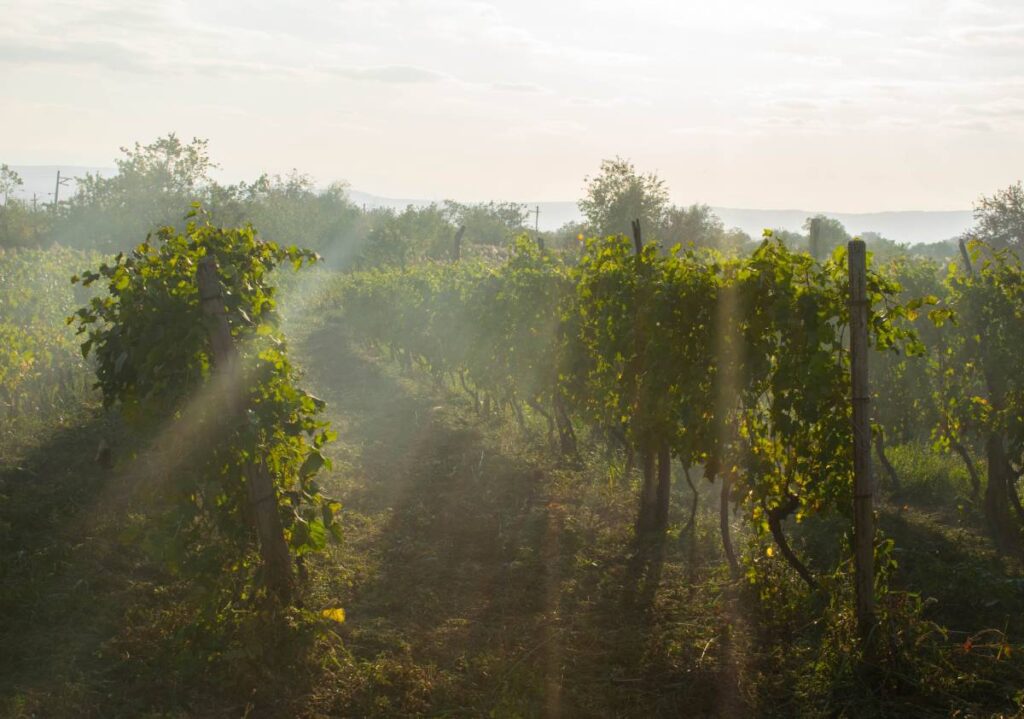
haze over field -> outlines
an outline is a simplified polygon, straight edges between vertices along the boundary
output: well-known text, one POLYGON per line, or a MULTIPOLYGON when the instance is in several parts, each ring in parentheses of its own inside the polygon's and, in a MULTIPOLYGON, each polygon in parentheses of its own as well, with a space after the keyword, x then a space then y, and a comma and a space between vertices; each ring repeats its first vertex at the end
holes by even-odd
POLYGON ((454 197, 466 202, 497 199, 564 200, 579 196, 581 178, 615 153, 660 174, 683 202, 703 202, 716 207, 819 208, 834 212, 966 209, 983 192, 1015 182, 1024 158, 1024 76, 1019 56, 1024 36, 1024 6, 1016 0, 874 0, 837 4, 792 0, 768 4, 598 0, 588 3, 362 0, 313 0, 296 7, 261 1, 240 12, 233 2, 103 0, 39 3, 29 0, 3 0, 0 52, 5 98, 0 128, 0 157, 10 164, 106 164, 126 138, 145 140, 168 132, 208 138, 235 179, 297 168, 321 179, 345 178, 355 188, 386 197, 454 197))
POLYGON ((585 717, 1024 719, 1024 49, 1024 0, 717 0, 517 0, 0 0, 0 718, 585 717))
MULTIPOLYGON (((775 210, 714 207, 713 211, 727 227, 738 227, 752 237, 759 237, 763 228, 778 228, 800 233, 807 217, 820 213, 838 220, 853 233, 874 232, 898 242, 909 243, 933 242, 956 237, 968 229, 973 221, 972 212, 963 210, 943 211, 915 211, 872 213, 838 213, 815 210, 775 210)), ((54 166, 14 166, 24 182, 14 197, 29 201, 36 195, 38 202, 48 202, 52 195, 57 171, 61 170, 63 177, 79 177, 89 173, 97 173, 108 178, 117 172, 113 167, 54 166)), ((539 228, 543 231, 554 231, 569 222, 579 222, 584 218, 575 201, 537 202, 524 201, 529 210, 540 207, 539 228)), ((403 198, 383 197, 353 189, 349 194, 355 204, 366 209, 389 208, 400 212, 409 206, 422 207, 447 198, 403 198)), ((61 188, 65 198, 75 193, 72 185, 61 188)))
MULTIPOLYGON (((855 234, 874 232, 897 242, 910 243, 934 242, 954 238, 969 229, 973 222, 973 212, 960 210, 942 211, 903 211, 872 213, 840 213, 820 210, 784 209, 778 210, 711 207, 726 227, 736 227, 756 239, 765 228, 784 229, 793 232, 800 232, 808 217, 819 214, 839 220, 849 230, 855 234)), ((531 210, 540 208, 539 225, 540 230, 555 230, 569 222, 581 222, 584 218, 575 202, 526 202, 525 206, 531 210)), ((400 210, 410 205, 419 206, 429 204, 428 200, 384 198, 355 190, 350 193, 353 201, 368 207, 388 207, 400 210)))

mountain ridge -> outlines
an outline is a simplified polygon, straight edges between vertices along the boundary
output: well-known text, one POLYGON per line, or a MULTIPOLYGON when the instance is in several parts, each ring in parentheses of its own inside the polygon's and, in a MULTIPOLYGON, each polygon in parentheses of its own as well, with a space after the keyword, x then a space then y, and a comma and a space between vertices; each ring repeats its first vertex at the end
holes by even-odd
MULTIPOLYGON (((809 217, 819 214, 839 220, 853 236, 874 231, 891 240, 913 244, 942 241, 954 238, 966 231, 974 224, 973 212, 969 210, 904 210, 852 213, 790 209, 783 210, 736 208, 712 206, 712 210, 727 228, 739 228, 756 240, 764 229, 782 229, 801 233, 804 221, 809 217)), ((567 222, 582 220, 582 215, 574 201, 548 202, 522 202, 533 212, 534 208, 540 208, 539 230, 555 230, 567 222)), ((408 206, 421 207, 440 201, 434 200, 383 197, 351 189, 349 194, 353 202, 368 209, 383 207, 400 210, 408 206)))

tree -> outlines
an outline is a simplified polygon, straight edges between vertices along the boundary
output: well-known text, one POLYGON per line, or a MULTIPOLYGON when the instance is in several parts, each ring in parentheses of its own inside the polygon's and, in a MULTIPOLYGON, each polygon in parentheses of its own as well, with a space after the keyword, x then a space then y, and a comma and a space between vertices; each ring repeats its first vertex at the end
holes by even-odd
POLYGON ((208 172, 218 166, 209 159, 207 140, 195 138, 186 145, 173 132, 144 146, 137 142, 132 148, 120 147, 124 157, 115 161, 118 169, 118 178, 122 185, 144 186, 154 190, 169 193, 191 194, 209 181, 208 172))
POLYGON ((566 251, 578 252, 582 250, 587 231, 586 226, 581 222, 568 221, 556 230, 541 233, 547 246, 551 248, 566 251))
POLYGON ((753 241, 751 237, 741 229, 736 226, 725 231, 719 241, 719 249, 728 253, 738 253, 742 252, 746 249, 752 249, 753 241))
POLYGON ((251 223, 259 227, 264 236, 282 244, 300 244, 320 253, 328 264, 337 266, 346 264, 352 257, 358 237, 365 236, 364 216, 349 198, 346 183, 334 182, 324 190, 317 190, 311 177, 295 170, 284 176, 263 174, 253 181, 224 186, 213 183, 206 189, 210 210, 219 222, 229 224, 251 223))
POLYGON ((976 223, 974 234, 994 248, 1013 248, 1017 250, 1024 248, 1024 188, 1019 180, 1018 182, 987 197, 983 195, 975 206, 974 215, 976 223))
POLYGON ((737 253, 751 238, 738 228, 725 229, 723 222, 714 212, 711 207, 705 204, 694 204, 687 207, 674 206, 666 210, 662 226, 659 230, 657 236, 667 246, 677 245, 713 248, 731 254, 737 253))
POLYGON ((895 258, 907 256, 909 250, 908 245, 896 242, 887 238, 876 232, 862 232, 860 236, 865 243, 867 248, 872 254, 876 263, 884 262, 895 258))
POLYGON ((577 203, 593 232, 603 236, 630 233, 631 223, 634 219, 639 219, 642 227, 654 229, 662 226, 669 202, 668 194, 664 182, 653 173, 639 174, 631 161, 616 157, 615 159, 602 161, 599 175, 585 178, 585 197, 577 203))
POLYGON ((791 251, 799 251, 808 248, 808 238, 800 233, 780 228, 771 229, 771 236, 779 241, 791 251))
POLYGON ((365 240, 359 249, 356 261, 360 267, 398 266, 403 267, 416 260, 425 258, 438 259, 449 257, 456 229, 449 220, 449 212, 433 203, 424 207, 409 206, 399 214, 388 208, 374 210, 370 219, 370 228, 365 240))
POLYGON ((956 242, 952 240, 945 240, 932 243, 922 243, 914 245, 909 251, 920 257, 929 258, 938 261, 946 261, 952 258, 958 254, 956 242))
POLYGON ((24 184, 19 174, 6 164, 0 164, 0 193, 3 197, 3 204, 0 208, 0 247, 29 247, 38 244, 42 235, 49 225, 49 213, 35 212, 28 203, 20 202, 9 196, 24 184))
POLYGON ((6 164, 0 164, 0 192, 3 196, 5 206, 9 199, 9 195, 23 185, 23 181, 17 172, 12 169, 6 164))
POLYGON ((63 244, 80 246, 85 245, 110 250, 126 248, 158 227, 168 225, 182 228, 184 224, 180 209, 203 197, 210 183, 209 171, 217 166, 209 158, 206 140, 196 138, 185 144, 173 132, 146 145, 136 144, 132 147, 121 147, 122 157, 115 160, 118 171, 112 178, 90 173, 78 180, 78 192, 61 211, 63 219, 55 228, 55 239, 63 244))
MULTIPOLYGON (((357 259, 357 263, 361 268, 389 266, 405 267, 411 257, 412 242, 401 226, 400 216, 388 207, 375 211, 375 220, 357 259)), ((411 206, 405 212, 414 210, 411 206)))
POLYGON ((466 227, 465 237, 467 242, 497 246, 507 246, 514 237, 526 231, 526 222, 530 213, 525 205, 510 202, 494 203, 463 204, 448 200, 444 204, 444 213, 449 222, 455 227, 466 227))
POLYGON ((851 239, 845 228, 839 220, 819 214, 805 220, 803 228, 808 234, 809 251, 815 259, 821 260, 829 256, 837 246, 844 246, 851 239))
POLYGON ((680 244, 685 246, 691 244, 697 247, 718 247, 725 232, 721 219, 705 204, 694 204, 687 207, 671 207, 665 213, 663 226, 659 238, 669 245, 680 244))
POLYGON ((52 213, 33 209, 29 203, 19 201, 12 199, 0 207, 0 247, 33 247, 43 244, 53 222, 52 213))

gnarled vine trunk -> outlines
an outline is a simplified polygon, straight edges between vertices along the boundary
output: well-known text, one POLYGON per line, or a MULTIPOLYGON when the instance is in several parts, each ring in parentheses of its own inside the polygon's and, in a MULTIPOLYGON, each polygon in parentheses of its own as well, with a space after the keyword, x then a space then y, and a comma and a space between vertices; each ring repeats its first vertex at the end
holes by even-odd
POLYGON ((729 519, 729 501, 731 490, 732 478, 726 473, 722 478, 722 484, 720 496, 720 532, 724 550, 731 572, 734 577, 739 575, 739 564, 732 544, 729 519))
POLYGON ((1008 462, 1006 468, 1007 491, 1016 514, 1019 521, 1024 525, 1024 506, 1022 506, 1021 499, 1017 490, 1017 483, 1019 475, 1008 462))
POLYGON ((772 509, 767 512, 768 523, 771 534, 783 557, 788 563, 808 585, 812 589, 818 589, 818 583, 809 570, 797 556, 790 546, 781 526, 782 521, 792 513, 798 505, 798 500, 792 496, 785 505, 772 509))
MULTIPOLYGON (((272 476, 262 460, 254 457, 246 472, 249 515, 257 533, 263 566, 264 582, 269 592, 284 604, 290 604, 294 581, 290 551, 285 540, 283 526, 279 512, 277 495, 272 476)), ((216 372, 213 385, 224 395, 221 399, 230 416, 230 421, 242 421, 245 408, 246 387, 241 379, 242 371, 228 324, 215 259, 208 256, 201 261, 197 269, 197 283, 199 287, 202 311, 206 318, 216 372)))
POLYGON ((981 492, 981 483, 979 474, 967 448, 957 440, 951 440, 951 447, 961 458, 964 463, 969 475, 972 489, 971 494, 972 499, 976 501, 979 497, 981 492))
POLYGON ((989 529, 995 543, 1000 550, 1006 552, 1014 552, 1020 550, 1020 530, 1019 525, 1010 512, 1010 487, 1009 482, 1013 479, 1001 436, 993 431, 986 440, 986 451, 988 463, 988 472, 984 501, 984 510, 989 529))
POLYGON ((481 410, 481 405, 479 393, 468 386, 465 375, 465 370, 460 370, 458 374, 459 381, 463 389, 473 400, 475 413, 479 414, 481 410))
POLYGON ((641 451, 642 484, 640 492, 639 505, 636 526, 636 534, 639 539, 652 533, 655 528, 657 505, 657 498, 656 455, 652 450, 641 451))
POLYGON ((897 493, 901 491, 901 486, 898 475, 886 454, 884 430, 880 428, 874 438, 876 454, 888 478, 892 491, 897 493))
POLYGON ((671 484, 671 452, 666 442, 658 445, 657 452, 646 452, 643 457, 643 483, 641 489, 640 505, 636 528, 638 536, 663 534, 668 524, 671 484))
POLYGON ((556 385, 554 392, 554 416, 562 454, 568 456, 575 456, 577 453, 577 441, 574 429, 563 399, 556 385))
POLYGON ((670 505, 671 483, 671 452, 666 442, 659 447, 658 458, 656 501, 654 530, 662 534, 667 528, 670 505))
POLYGON ((547 434, 549 442, 552 441, 555 433, 554 421, 552 415, 538 402, 531 398, 527 397, 525 400, 526 404, 535 412, 545 419, 547 427, 547 434))
POLYGON ((691 530, 695 529, 696 515, 698 508, 699 498, 699 494, 690 474, 689 467, 683 463, 683 474, 689 488, 691 490, 692 496, 690 511, 687 523, 680 532, 680 539, 691 530))

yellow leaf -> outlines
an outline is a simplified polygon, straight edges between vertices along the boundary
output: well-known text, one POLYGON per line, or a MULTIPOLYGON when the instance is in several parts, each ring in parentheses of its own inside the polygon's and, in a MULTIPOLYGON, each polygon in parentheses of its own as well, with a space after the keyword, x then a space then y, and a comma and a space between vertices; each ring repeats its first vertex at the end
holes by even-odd
POLYGON ((329 608, 321 610, 321 616, 343 624, 346 618, 345 610, 342 608, 329 608))
POLYGON ((774 554, 774 548, 770 546, 769 545, 766 549, 766 555, 771 558, 774 554))

